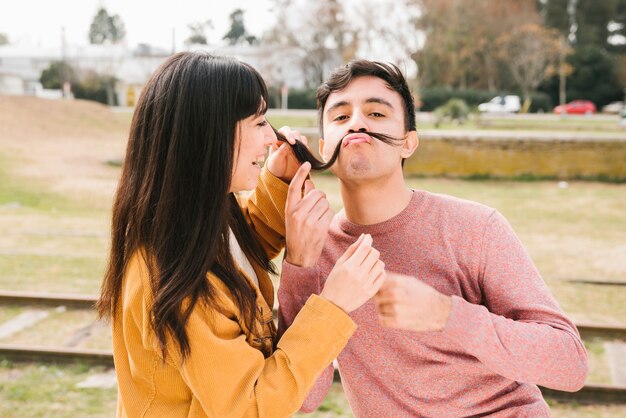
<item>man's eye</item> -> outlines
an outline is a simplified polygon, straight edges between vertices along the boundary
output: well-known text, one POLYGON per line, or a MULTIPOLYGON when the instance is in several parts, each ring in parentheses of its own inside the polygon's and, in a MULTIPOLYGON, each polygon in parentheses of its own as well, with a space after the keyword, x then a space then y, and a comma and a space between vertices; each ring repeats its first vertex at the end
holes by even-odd
POLYGON ((340 115, 333 118, 333 121, 341 121, 347 119, 347 115, 340 115))
POLYGON ((376 117, 384 117, 384 114, 382 114, 378 112, 373 112, 369 115, 376 117))

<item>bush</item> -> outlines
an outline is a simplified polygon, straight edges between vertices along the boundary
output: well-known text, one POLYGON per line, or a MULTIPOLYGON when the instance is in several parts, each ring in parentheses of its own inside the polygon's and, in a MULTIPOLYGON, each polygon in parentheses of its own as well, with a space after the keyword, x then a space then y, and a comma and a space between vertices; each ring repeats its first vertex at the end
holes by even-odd
POLYGON ((554 107, 551 99, 549 95, 543 92, 535 92, 531 94, 531 105, 529 111, 531 113, 548 113, 552 112, 553 107, 554 107))
POLYGON ((423 89, 421 92, 421 99, 422 105, 420 110, 425 111, 431 111, 447 103, 452 99, 462 99, 469 107, 476 107, 478 104, 486 102, 498 95, 502 95, 507 94, 502 92, 491 92, 487 90, 475 90, 471 89, 465 90, 454 90, 446 88, 434 88, 430 89, 423 89))
POLYGON ((95 101, 113 106, 118 105, 117 95, 115 93, 115 85, 117 80, 114 76, 101 75, 92 71, 88 71, 82 79, 72 85, 72 91, 75 98, 95 101))
MULTIPOLYGON (((454 90, 447 88, 433 88, 431 89, 422 89, 421 96, 422 106, 420 110, 425 111, 432 111, 437 108, 446 104, 452 99, 458 99, 462 100, 471 108, 476 108, 480 103, 484 103, 499 95, 507 95, 513 93, 509 92, 498 91, 494 92, 486 90, 469 89, 463 90, 454 90)), ((531 94, 532 102, 529 112, 539 112, 537 111, 549 112, 553 110, 552 102, 548 94, 541 92, 535 92, 531 94)))
POLYGON ((44 69, 41 74, 39 80, 44 89, 63 89, 63 81, 67 81, 71 83, 76 83, 77 78, 74 69, 67 63, 59 61, 55 61, 50 64, 48 68, 44 69))
POLYGON ((446 104, 435 109, 434 112, 436 116, 436 121, 435 125, 438 127, 444 120, 448 119, 462 124, 466 121, 469 114, 470 113, 469 108, 465 101, 460 99, 450 99, 446 104))
MULTIPOLYGON (((316 109, 316 89, 289 89, 288 94, 288 109, 316 109)), ((268 87, 269 103, 269 108, 280 108, 282 96, 280 91, 280 87, 274 86, 268 87)))

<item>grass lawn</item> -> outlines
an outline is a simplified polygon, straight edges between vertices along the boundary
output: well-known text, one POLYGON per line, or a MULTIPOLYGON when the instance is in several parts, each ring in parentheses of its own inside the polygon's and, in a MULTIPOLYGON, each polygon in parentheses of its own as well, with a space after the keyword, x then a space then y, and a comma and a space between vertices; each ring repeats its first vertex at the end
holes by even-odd
MULTIPOLYGON (((43 417, 66 418, 84 417, 99 418, 115 417, 117 394, 117 388, 99 389, 95 388, 85 389, 76 386, 93 374, 111 373, 102 367, 91 367, 80 363, 61 365, 54 365, 31 363, 14 363, 0 359, 0 415, 4 418, 39 418, 43 417)), ((617 417, 626 415, 626 405, 581 405, 573 403, 559 403, 548 400, 553 417, 589 418, 594 417, 617 417)), ((327 397, 318 410, 311 414, 294 414, 300 418, 336 418, 353 417, 340 383, 334 383, 331 388, 327 397)))
MULTIPOLYGON (((436 126, 433 118, 422 119, 418 117, 417 126, 418 130, 434 129, 473 130, 504 130, 557 131, 580 132, 610 132, 626 134, 626 128, 620 124, 619 116, 601 118, 572 116, 560 118, 544 117, 540 115, 534 118, 530 115, 526 117, 490 117, 476 113, 470 115, 469 119, 461 125, 455 122, 445 121, 436 126)), ((274 127, 279 128, 285 125, 295 128, 317 128, 317 113, 314 111, 307 115, 269 114, 268 119, 274 127)))

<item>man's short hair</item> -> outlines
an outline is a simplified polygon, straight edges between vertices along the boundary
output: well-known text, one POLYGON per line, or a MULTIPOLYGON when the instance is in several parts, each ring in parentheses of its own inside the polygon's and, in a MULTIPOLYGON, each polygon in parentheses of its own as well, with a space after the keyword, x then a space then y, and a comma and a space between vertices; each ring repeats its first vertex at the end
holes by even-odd
POLYGON ((386 82, 387 85, 401 96, 403 102, 405 113, 405 127, 406 131, 411 131, 416 130, 415 111, 414 101, 405 78, 399 68, 393 64, 389 64, 375 61, 363 60, 354 60, 343 66, 339 67, 333 71, 325 82, 321 84, 317 91, 317 102, 319 121, 320 134, 323 138, 323 114, 326 102, 331 93, 346 88, 350 82, 359 77, 366 76, 371 76, 379 78, 386 82))

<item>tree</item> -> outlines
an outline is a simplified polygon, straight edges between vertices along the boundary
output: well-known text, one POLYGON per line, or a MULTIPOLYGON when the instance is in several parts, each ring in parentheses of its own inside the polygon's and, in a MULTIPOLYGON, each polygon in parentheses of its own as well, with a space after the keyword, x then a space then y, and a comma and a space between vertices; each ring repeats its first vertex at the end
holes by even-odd
POLYGON ((231 25, 229 31, 224 35, 222 39, 227 41, 230 46, 234 45, 248 43, 246 44, 252 45, 258 43, 257 38, 253 35, 247 33, 244 22, 244 11, 241 9, 235 9, 230 15, 231 25))
POLYGON ((212 20, 208 20, 204 22, 195 22, 188 25, 189 30, 191 31, 191 35, 184 41, 186 45, 198 44, 202 44, 206 45, 208 42, 205 33, 206 29, 213 29, 213 25, 211 21, 212 20))
POLYGON ((101 7, 94 17, 89 30, 89 40, 91 44, 99 44, 110 43, 115 44, 120 42, 125 38, 126 32, 124 24, 119 15, 109 15, 105 8, 101 7))
POLYGON ((64 82, 70 82, 73 86, 77 81, 77 77, 73 68, 67 63, 60 61, 55 61, 50 64, 49 67, 42 71, 40 78, 40 81, 43 87, 47 89, 62 89, 64 82))
POLYGON ((265 42, 279 48, 291 48, 299 51, 301 55, 300 64, 305 75, 305 82, 309 88, 316 88, 324 79, 328 72, 338 65, 345 59, 350 57, 344 56, 344 51, 351 49, 347 46, 356 41, 353 34, 343 17, 343 9, 341 3, 337 0, 273 0, 274 9, 277 13, 277 23, 265 36, 265 42))
POLYGON ((418 66, 420 83, 424 87, 443 86, 456 89, 477 88, 495 91, 509 88, 506 69, 496 47, 496 43, 499 38, 516 27, 531 23, 537 23, 541 20, 533 0, 473 0, 470 8, 467 1, 455 0, 406 0, 411 4, 416 5, 422 13, 415 21, 415 28, 425 35, 424 45, 411 54, 418 66))
POLYGON ((528 24, 513 29, 508 33, 501 36, 498 40, 498 48, 508 67, 513 78, 520 89, 525 99, 526 110, 530 104, 531 93, 549 76, 555 74, 558 61, 560 47, 558 30, 549 29, 537 24, 528 24))
POLYGON ((9 40, 8 36, 4 33, 0 33, 0 45, 4 45, 9 44, 9 40))

